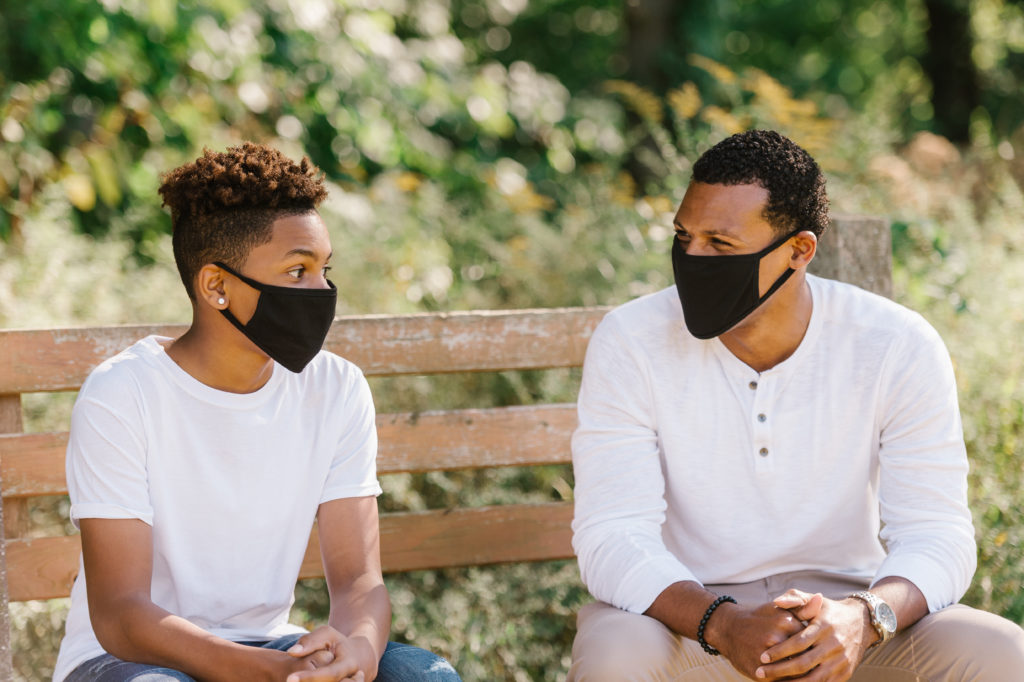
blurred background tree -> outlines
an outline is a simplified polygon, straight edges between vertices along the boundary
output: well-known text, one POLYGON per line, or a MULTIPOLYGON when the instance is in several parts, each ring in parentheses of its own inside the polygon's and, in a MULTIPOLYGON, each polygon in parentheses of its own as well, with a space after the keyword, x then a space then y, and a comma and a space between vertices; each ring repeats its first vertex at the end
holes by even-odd
MULTIPOLYGON (((730 133, 754 126, 779 129, 807 148, 825 167, 835 210, 883 214, 893 221, 896 298, 922 311, 946 338, 958 369, 972 470, 972 501, 983 549, 969 601, 1023 621, 1024 509, 1016 492, 1024 482, 1017 446, 1024 431, 1024 243, 1014 228, 1024 206, 1024 100, 1024 5, 1016 0, 705 0, 532 0, 0 0, 0 327, 189 320, 169 249, 169 220, 155 193, 161 173, 195 157, 204 146, 217 149, 248 139, 270 142, 294 157, 306 154, 325 171, 333 189, 324 210, 338 255, 339 313, 612 304, 668 286, 671 218, 697 154, 730 133)), ((448 654, 467 680, 555 680, 564 676, 574 627, 573 612, 588 598, 571 562, 389 576, 395 611, 395 636, 448 654)), ((386 478, 383 510, 571 497, 572 473, 565 466, 386 478)), ((579 375, 551 371, 436 380, 417 377, 375 382, 379 410, 573 400, 579 375)), ((24 679, 48 679, 67 604, 57 601, 14 605, 16 666, 24 679)), ((71 397, 27 397, 28 429, 64 429, 71 397)), ((296 618, 311 621, 324 616, 323 585, 308 582, 299 587, 296 618)), ((32 513, 66 520, 66 500, 32 513)))

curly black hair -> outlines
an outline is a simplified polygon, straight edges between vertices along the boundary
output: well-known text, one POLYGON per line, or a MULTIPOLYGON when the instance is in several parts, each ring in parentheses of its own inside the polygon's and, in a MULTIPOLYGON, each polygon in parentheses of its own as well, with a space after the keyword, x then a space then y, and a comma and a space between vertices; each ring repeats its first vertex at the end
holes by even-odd
POLYGON ((247 142, 217 154, 205 148, 201 157, 166 174, 159 189, 163 202, 171 211, 173 252, 180 276, 191 299, 195 300, 194 282, 198 272, 205 264, 220 261, 240 270, 252 249, 271 240, 273 222, 282 217, 313 211, 328 196, 321 173, 305 156, 298 165, 276 150, 265 145, 247 142))
POLYGON ((765 130, 753 130, 734 135, 720 142, 703 154, 693 166, 691 181, 709 184, 737 185, 744 184, 757 184, 768 191, 768 200, 763 215, 779 236, 798 230, 809 230, 820 236, 829 224, 829 204, 825 189, 825 179, 818 165, 806 151, 778 132, 765 130))

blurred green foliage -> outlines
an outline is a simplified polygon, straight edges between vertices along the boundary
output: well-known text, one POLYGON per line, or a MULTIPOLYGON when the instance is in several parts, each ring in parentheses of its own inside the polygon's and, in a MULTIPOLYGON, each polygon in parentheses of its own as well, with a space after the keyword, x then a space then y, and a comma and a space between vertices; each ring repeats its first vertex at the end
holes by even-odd
MULTIPOLYGON (((671 284, 667 253, 672 218, 696 155, 727 134, 753 126, 779 129, 810 150, 826 169, 835 210, 882 214, 893 219, 896 298, 921 311, 940 329, 956 362, 972 469, 972 504, 981 545, 980 567, 968 600, 1023 622, 1024 510, 1018 493, 1024 478, 1018 451, 1024 427, 1023 243, 1012 227, 1024 208, 1020 86, 1024 11, 1011 0, 949 1, 969 13, 982 103, 971 116, 972 144, 958 148, 931 134, 910 135, 936 124, 927 65, 928 1, 818 0, 661 3, 665 30, 646 35, 641 13, 660 3, 565 0, 101 0, 0 1, 0 328, 151 321, 189 321, 190 308, 173 267, 166 216, 156 194, 160 173, 195 157, 204 146, 219 149, 247 138, 270 142, 295 158, 306 153, 327 173, 332 195, 322 208, 334 245, 340 314, 619 303, 671 284), (646 70, 639 69, 638 40, 660 46, 646 70)), ((395 611, 394 636, 449 656, 467 680, 556 680, 565 675, 577 608, 588 600, 572 561, 421 572, 387 577, 395 611)), ((374 379, 374 397, 381 412, 574 400, 578 371, 374 379)), ((571 498, 572 475, 566 466, 384 477, 383 511, 571 498)), ((21 679, 48 679, 67 602, 13 604, 15 662, 21 679)), ((72 395, 24 397, 29 430, 65 429, 72 395)), ((327 600, 322 584, 313 580, 298 587, 295 619, 310 623, 323 619, 327 600)), ((66 518, 66 499, 36 503, 32 519, 59 527, 66 518)))

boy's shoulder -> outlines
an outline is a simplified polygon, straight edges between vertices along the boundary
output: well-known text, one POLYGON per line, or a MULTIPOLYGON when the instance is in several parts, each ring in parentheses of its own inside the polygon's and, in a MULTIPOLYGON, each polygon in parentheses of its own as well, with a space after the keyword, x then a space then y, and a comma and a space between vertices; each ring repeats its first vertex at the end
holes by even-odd
POLYGON ((154 335, 143 338, 103 361, 92 370, 81 387, 81 393, 87 395, 114 392, 124 392, 128 387, 145 381, 147 376, 152 376, 160 371, 158 356, 165 352, 161 344, 171 339, 154 335))

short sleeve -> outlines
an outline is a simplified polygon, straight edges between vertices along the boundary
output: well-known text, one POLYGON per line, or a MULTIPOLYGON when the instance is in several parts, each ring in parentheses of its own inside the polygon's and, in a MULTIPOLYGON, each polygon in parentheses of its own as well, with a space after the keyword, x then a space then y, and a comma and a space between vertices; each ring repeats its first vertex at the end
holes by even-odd
POLYGON ((70 518, 77 528, 81 518, 128 519, 136 518, 152 525, 153 511, 149 493, 146 460, 146 447, 135 383, 128 374, 106 367, 93 372, 81 391, 72 412, 71 427, 66 458, 66 476, 71 503, 70 518))
POLYGON ((356 374, 343 407, 345 426, 340 435, 320 500, 321 504, 335 499, 378 495, 382 492, 376 474, 377 437, 375 421, 375 411, 368 383, 360 370, 352 368, 356 374))

